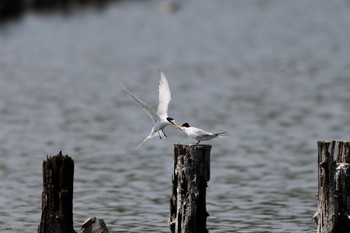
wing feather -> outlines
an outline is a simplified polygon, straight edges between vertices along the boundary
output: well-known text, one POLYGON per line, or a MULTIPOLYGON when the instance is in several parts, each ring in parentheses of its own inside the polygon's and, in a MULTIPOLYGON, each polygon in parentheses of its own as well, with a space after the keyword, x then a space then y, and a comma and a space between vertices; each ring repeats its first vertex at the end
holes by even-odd
POLYGON ((133 94, 121 83, 119 83, 122 88, 126 91, 137 104, 146 112, 153 121, 154 124, 159 118, 159 117, 155 111, 150 107, 133 94))
POLYGON ((169 83, 165 75, 162 70, 160 70, 160 74, 161 76, 159 84, 159 103, 157 111, 158 116, 161 118, 167 117, 168 107, 169 104, 171 99, 171 94, 170 90, 169 83))

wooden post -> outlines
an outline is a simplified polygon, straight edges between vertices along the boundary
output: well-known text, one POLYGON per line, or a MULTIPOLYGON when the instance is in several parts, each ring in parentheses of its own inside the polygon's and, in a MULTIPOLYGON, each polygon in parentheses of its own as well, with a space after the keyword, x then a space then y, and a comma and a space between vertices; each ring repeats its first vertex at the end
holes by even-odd
POLYGON ((206 219, 209 215, 206 209, 206 191, 207 183, 210 178, 210 155, 211 145, 186 145, 176 144, 174 147, 174 169, 172 183, 172 196, 170 200, 170 213, 169 224, 172 233, 205 233, 209 231, 206 228, 206 219))
POLYGON ((91 217, 87 219, 86 219, 83 224, 81 230, 82 233, 109 233, 109 232, 103 219, 98 219, 95 217, 91 217))
POLYGON ((57 156, 48 156, 47 160, 43 162, 43 181, 42 204, 42 213, 41 220, 38 231, 40 233, 75 233, 73 226, 73 214, 72 210, 73 190, 74 161, 67 155, 63 156, 61 151, 57 156))
POLYGON ((345 233, 349 232, 350 226, 350 142, 334 141, 330 142, 318 141, 318 209, 314 216, 314 219, 317 225, 317 233, 345 233))

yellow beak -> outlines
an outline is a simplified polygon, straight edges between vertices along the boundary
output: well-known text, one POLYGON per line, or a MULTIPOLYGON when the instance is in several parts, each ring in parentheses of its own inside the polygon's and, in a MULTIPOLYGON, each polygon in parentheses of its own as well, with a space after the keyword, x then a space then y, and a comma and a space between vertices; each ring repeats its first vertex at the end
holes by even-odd
POLYGON ((174 120, 172 123, 173 124, 175 128, 179 129, 181 126, 182 125, 178 125, 174 120))

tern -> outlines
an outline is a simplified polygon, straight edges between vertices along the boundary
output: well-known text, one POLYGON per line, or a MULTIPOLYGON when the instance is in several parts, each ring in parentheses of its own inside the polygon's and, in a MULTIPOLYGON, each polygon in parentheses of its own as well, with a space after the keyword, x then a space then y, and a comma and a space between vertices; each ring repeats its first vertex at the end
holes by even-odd
POLYGON ((197 142, 196 145, 198 145, 201 141, 205 141, 218 137, 222 137, 228 134, 227 133, 227 132, 212 133, 195 127, 191 127, 188 123, 185 123, 181 125, 176 125, 175 123, 175 127, 181 130, 189 136, 189 137, 193 138, 198 141, 197 142))
POLYGON ((161 69, 160 74, 161 77, 159 83, 159 102, 157 112, 156 112, 149 106, 142 101, 132 93, 124 86, 120 83, 121 86, 131 97, 149 116, 153 121, 153 126, 151 132, 137 147, 138 148, 145 143, 148 139, 152 138, 158 134, 160 140, 168 136, 163 131, 166 126, 171 125, 176 126, 175 120, 168 116, 167 112, 169 103, 171 99, 171 94, 168 81, 165 75, 161 69))

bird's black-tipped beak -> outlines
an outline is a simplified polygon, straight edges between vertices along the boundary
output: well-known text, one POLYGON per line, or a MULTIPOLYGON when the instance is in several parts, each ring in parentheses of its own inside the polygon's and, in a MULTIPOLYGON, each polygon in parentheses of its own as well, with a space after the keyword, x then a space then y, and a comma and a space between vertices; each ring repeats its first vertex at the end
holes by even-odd
POLYGON ((175 123, 174 125, 176 129, 181 129, 182 125, 179 125, 175 123))
POLYGON ((175 121, 174 119, 172 122, 171 120, 172 126, 173 124, 175 128, 178 128, 182 126, 180 125, 178 125, 175 121))

